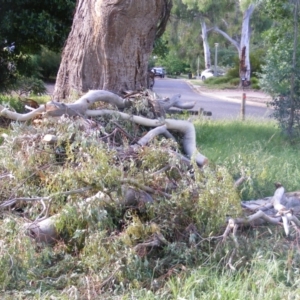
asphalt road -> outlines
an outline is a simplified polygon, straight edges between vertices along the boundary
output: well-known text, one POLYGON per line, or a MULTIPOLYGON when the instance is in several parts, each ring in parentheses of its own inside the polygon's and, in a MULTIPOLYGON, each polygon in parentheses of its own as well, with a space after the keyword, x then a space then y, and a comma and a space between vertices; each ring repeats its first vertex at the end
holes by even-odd
MULTIPOLYGON (((212 113, 211 119, 233 119, 240 118, 241 110, 241 104, 236 101, 232 101, 224 100, 214 97, 212 93, 211 96, 204 95, 194 89, 188 84, 183 80, 178 79, 162 78, 155 78, 155 84, 153 89, 160 97, 170 97, 176 94, 181 94, 181 100, 191 101, 192 100, 196 102, 193 110, 199 111, 201 107, 204 111, 208 111, 212 113)), ((265 106, 259 103, 246 103, 245 114, 246 118, 269 118, 271 111, 265 106)))

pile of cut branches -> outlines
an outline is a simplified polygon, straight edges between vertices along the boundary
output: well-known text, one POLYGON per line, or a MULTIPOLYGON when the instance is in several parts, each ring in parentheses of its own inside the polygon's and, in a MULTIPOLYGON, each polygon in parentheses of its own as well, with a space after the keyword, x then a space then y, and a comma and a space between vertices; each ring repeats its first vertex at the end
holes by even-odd
MULTIPOLYGON (((63 250, 80 258, 83 274, 102 270, 100 290, 119 284, 124 277, 130 285, 134 279, 129 273, 133 254, 148 261, 141 275, 147 288, 151 288, 154 278, 164 278, 175 265, 201 263, 206 260, 211 247, 224 242, 230 234, 236 239, 238 227, 261 225, 265 222, 283 226, 287 235, 298 233, 299 193, 287 194, 279 184, 272 198, 247 202, 241 202, 232 178, 225 168, 209 165, 206 157, 197 151, 194 126, 190 121, 167 118, 169 107, 190 108, 195 104, 182 102, 179 95, 166 99, 160 99, 150 91, 129 93, 122 98, 107 91, 91 91, 73 103, 50 102, 25 114, 19 114, 0 106, 2 116, 18 121, 12 123, 10 135, 4 135, 0 153, 0 204, 3 228, 14 222, 13 236, 17 236, 24 246, 29 238, 38 244, 45 243, 52 246, 63 245, 63 250), (89 252, 96 256, 96 262, 92 266, 88 260, 89 252), (105 251, 111 255, 104 264, 101 256, 105 251), (39 114, 43 118, 35 119, 39 114), (156 265, 159 258, 161 263, 156 265)), ((2 234, 3 245, 9 247, 12 238, 2 234)), ((17 245, 14 256, 25 250, 17 245)))

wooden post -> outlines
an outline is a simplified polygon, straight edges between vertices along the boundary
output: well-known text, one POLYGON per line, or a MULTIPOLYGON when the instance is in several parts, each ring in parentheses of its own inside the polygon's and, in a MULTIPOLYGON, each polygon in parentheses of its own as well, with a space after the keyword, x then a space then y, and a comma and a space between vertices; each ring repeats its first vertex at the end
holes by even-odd
POLYGON ((241 117, 244 122, 245 119, 245 111, 246 97, 246 93, 243 93, 241 107, 241 117))

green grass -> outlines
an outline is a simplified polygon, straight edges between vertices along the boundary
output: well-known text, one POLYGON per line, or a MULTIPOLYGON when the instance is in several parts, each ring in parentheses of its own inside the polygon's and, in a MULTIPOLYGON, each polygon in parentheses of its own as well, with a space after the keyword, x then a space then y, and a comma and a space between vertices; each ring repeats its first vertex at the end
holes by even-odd
POLYGON ((237 299, 264 299, 268 300, 283 299, 295 299, 300 290, 298 281, 291 287, 285 279, 284 272, 285 262, 272 258, 266 259, 259 257, 255 257, 249 266, 247 271, 243 270, 235 272, 228 270, 221 271, 217 268, 213 268, 201 267, 192 271, 190 275, 183 278, 176 276, 168 282, 168 287, 172 295, 171 299, 201 299, 205 300, 220 299, 226 299, 230 300, 237 299))
POLYGON ((236 89, 237 87, 237 85, 231 85, 229 81, 223 77, 219 77, 217 78, 209 78, 204 81, 204 83, 201 79, 197 79, 189 80, 193 85, 200 86, 204 87, 208 89, 236 89))
POLYGON ((51 96, 46 94, 44 95, 30 95, 29 98, 34 100, 38 102, 39 104, 43 104, 49 102, 47 101, 51 101, 51 96))
MULTIPOLYGON (((22 111, 24 106, 17 96, 9 95, 0 95, 0 104, 6 106, 10 107, 18 112, 20 112, 22 111)), ((26 98, 32 99, 36 101, 40 104, 43 104, 51 100, 51 96, 47 95, 31 95, 28 97, 26 98)), ((22 99, 24 98, 23 96, 22 99)))
POLYGON ((293 191, 299 189, 300 164, 299 155, 300 142, 296 140, 293 144, 282 136, 274 121, 259 121, 254 119, 245 121, 208 121, 206 120, 196 123, 197 141, 198 146, 201 152, 208 157, 213 164, 225 166, 234 179, 237 179, 244 174, 248 179, 241 188, 241 195, 243 199, 252 199, 273 195, 275 182, 281 182, 285 187, 287 191, 293 191))
POLYGON ((262 299, 266 300, 299 299, 300 285, 300 276, 293 273, 300 270, 295 264, 291 269, 288 265, 288 256, 286 259, 280 258, 270 252, 268 253, 263 253, 258 250, 254 255, 251 262, 249 262, 246 268, 238 269, 234 271, 226 268, 221 268, 216 265, 212 266, 200 266, 186 272, 182 272, 171 277, 167 282, 164 289, 155 293, 144 290, 141 290, 132 292, 133 298, 127 297, 122 299, 141 299, 150 300, 167 299, 214 300, 222 299, 227 300, 245 299, 250 300, 258 300, 262 299))

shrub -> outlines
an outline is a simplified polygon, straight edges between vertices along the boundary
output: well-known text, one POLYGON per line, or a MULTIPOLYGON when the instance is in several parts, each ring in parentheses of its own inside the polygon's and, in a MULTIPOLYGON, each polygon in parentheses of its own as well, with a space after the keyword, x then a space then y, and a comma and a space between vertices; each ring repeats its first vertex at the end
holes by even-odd
POLYGON ((235 78, 239 78, 239 66, 236 65, 235 67, 228 70, 226 74, 227 77, 235 79, 235 78))
MULTIPOLYGON (((261 67, 264 62, 265 52, 263 49, 258 49, 254 51, 253 50, 250 54, 251 72, 251 78, 261 71, 261 67)), ((240 66, 239 65, 239 61, 238 57, 235 57, 234 62, 234 67, 233 67, 227 71, 226 76, 232 78, 240 78, 239 71, 240 66)))
POLYGON ((240 78, 232 78, 231 80, 230 78, 229 84, 233 86, 239 86, 240 82, 240 78))
POLYGON ((55 78, 57 74, 59 67, 61 59, 61 57, 60 53, 53 52, 48 49, 43 47, 41 53, 37 57, 37 62, 40 69, 41 74, 44 80, 50 80, 55 78))
POLYGON ((8 95, 0 95, 0 104, 4 106, 9 107, 18 112, 21 112, 23 109, 23 104, 15 97, 8 95))
POLYGON ((27 95, 32 94, 36 95, 41 94, 45 94, 46 92, 46 88, 43 81, 34 77, 29 77, 19 76, 17 80, 13 86, 10 88, 21 96, 22 95, 27 95))
POLYGON ((229 80, 230 79, 226 76, 222 76, 218 77, 211 77, 214 79, 212 80, 214 84, 220 84, 227 83, 229 80))
POLYGON ((252 89, 256 89, 258 90, 260 89, 259 80, 258 78, 254 77, 252 77, 250 81, 251 83, 251 87, 252 89))

